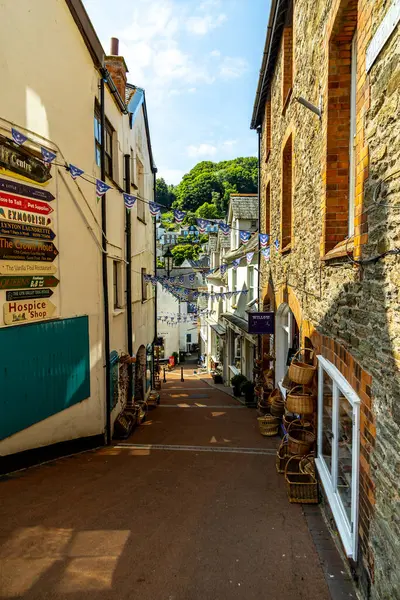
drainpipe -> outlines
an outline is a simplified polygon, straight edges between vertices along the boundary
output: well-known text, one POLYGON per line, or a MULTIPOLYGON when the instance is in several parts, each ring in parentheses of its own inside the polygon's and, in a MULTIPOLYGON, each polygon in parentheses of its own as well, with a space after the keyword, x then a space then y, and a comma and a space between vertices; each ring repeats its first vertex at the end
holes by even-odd
MULTIPOLYGON (((126 222, 125 235, 126 257, 126 287, 127 319, 127 347, 129 356, 133 357, 133 333, 132 310, 132 267, 131 262, 132 258, 131 239, 131 210, 125 209, 125 218, 126 222)), ((130 162, 131 158, 129 154, 124 154, 125 172, 125 192, 129 194, 130 190, 131 175, 130 170, 130 162)), ((128 392, 128 403, 131 404, 133 392, 132 365, 129 365, 128 392)))
MULTIPOLYGON (((261 138, 262 130, 260 126, 257 128, 258 142, 258 204, 259 226, 259 233, 261 229, 261 138)), ((260 238, 258 235, 258 311, 261 312, 262 311, 261 302, 261 253, 260 238)), ((261 335, 258 335, 258 359, 261 360, 262 352, 262 340, 261 335)))
MULTIPOLYGON (((106 239, 107 227, 106 198, 106 194, 102 194, 101 203, 102 242, 102 276, 103 292, 104 314, 104 348, 105 356, 106 408, 106 444, 111 444, 111 400, 110 377, 110 332, 109 309, 108 276, 107 237, 106 239)), ((105 82, 103 70, 101 71, 100 90, 100 107, 101 129, 101 152, 100 157, 101 179, 104 182, 106 177, 105 168, 105 82)))
MULTIPOLYGON (((154 333, 153 356, 153 384, 154 386, 155 370, 155 346, 157 339, 157 284, 154 287, 154 333)), ((153 245, 154 249, 154 275, 157 276, 157 236, 156 217, 154 217, 153 245)), ((157 203, 156 184, 156 176, 157 170, 153 168, 153 201, 157 203)))

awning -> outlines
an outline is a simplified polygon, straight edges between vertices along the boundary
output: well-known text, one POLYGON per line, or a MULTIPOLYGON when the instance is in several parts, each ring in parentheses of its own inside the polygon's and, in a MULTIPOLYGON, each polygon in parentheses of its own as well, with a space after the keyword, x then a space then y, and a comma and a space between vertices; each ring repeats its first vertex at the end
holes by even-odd
POLYGON ((226 333, 226 328, 222 325, 221 324, 208 321, 209 326, 210 324, 211 329, 213 329, 217 335, 222 336, 224 336, 226 333))
POLYGON ((221 315, 223 319, 227 322, 227 325, 237 333, 244 336, 251 344, 257 345, 257 336, 248 333, 248 324, 247 320, 232 314, 226 313, 221 315))

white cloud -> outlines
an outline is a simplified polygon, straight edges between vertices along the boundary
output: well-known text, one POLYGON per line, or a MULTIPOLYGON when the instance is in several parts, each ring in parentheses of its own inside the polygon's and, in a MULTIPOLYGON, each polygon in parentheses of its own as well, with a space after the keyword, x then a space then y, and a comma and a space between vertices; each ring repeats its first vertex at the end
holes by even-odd
POLYGON ((187 153, 189 157, 196 158, 210 156, 214 156, 217 151, 217 147, 211 144, 203 143, 197 146, 191 145, 187 147, 187 153))
POLYGON ((220 58, 221 54, 222 53, 218 50, 214 50, 210 52, 209 56, 215 58, 220 58))
POLYGON ((224 57, 221 62, 219 68, 219 72, 222 78, 227 79, 233 79, 241 77, 248 70, 249 66, 246 60, 240 57, 224 57))
POLYGON ((222 145, 226 148, 231 148, 237 144, 237 140, 225 140, 222 145))
POLYGON ((206 35, 210 31, 218 27, 227 20, 227 16, 223 13, 222 13, 217 16, 210 14, 203 16, 196 16, 190 17, 187 21, 186 26, 188 31, 193 34, 198 35, 206 35))
POLYGON ((197 88, 193 87, 191 88, 190 88, 187 90, 189 94, 190 92, 191 94, 196 92, 197 90, 197 88))
POLYGON ((185 173, 183 170, 176 169, 160 168, 158 172, 157 176, 160 177, 164 178, 167 184, 171 184, 175 185, 179 183, 185 173))

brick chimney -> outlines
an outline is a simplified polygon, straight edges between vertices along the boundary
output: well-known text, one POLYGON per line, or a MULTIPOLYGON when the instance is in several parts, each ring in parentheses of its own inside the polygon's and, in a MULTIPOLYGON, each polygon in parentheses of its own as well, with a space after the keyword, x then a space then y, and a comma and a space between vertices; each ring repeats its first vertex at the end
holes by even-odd
POLYGON ((125 102, 125 94, 127 79, 126 74, 128 70, 127 66, 123 57, 118 55, 119 47, 119 40, 116 38, 111 38, 111 42, 110 55, 105 57, 105 65, 108 70, 119 93, 123 101, 125 102))

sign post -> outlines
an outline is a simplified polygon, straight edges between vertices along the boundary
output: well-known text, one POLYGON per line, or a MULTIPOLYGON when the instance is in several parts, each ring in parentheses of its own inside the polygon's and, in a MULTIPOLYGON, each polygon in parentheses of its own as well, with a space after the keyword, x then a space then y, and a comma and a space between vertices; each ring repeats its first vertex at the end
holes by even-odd
POLYGON ((255 313, 248 313, 248 332, 251 334, 263 335, 266 334, 274 334, 275 330, 275 316, 273 312, 259 312, 255 313))

